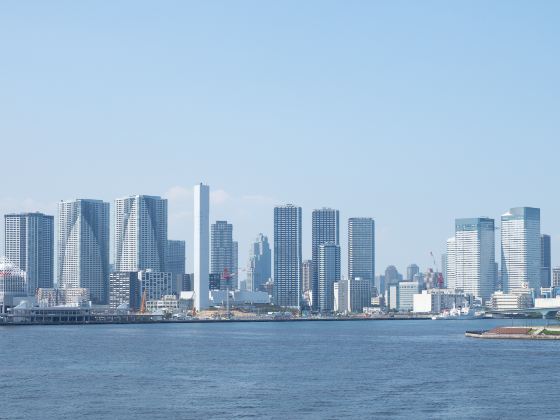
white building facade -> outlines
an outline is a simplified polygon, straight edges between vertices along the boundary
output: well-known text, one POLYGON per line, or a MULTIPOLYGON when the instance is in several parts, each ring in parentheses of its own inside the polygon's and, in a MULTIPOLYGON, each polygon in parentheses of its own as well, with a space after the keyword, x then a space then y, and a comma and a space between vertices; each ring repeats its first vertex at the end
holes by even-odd
POLYGON ((207 309, 209 305, 209 263, 210 241, 209 233, 210 225, 209 220, 210 204, 209 200, 210 190, 209 186, 202 184, 194 186, 194 241, 193 245, 194 255, 194 306, 196 310, 200 310, 207 309))

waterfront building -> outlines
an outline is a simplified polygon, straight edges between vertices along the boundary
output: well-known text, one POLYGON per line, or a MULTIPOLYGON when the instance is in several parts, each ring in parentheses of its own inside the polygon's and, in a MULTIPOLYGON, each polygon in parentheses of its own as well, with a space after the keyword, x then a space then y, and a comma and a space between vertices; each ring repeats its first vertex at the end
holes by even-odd
POLYGON ((550 235, 542 234, 541 237, 541 287, 547 288, 551 286, 552 275, 551 262, 551 239, 550 235))
POLYGON ((5 222, 5 234, 4 238, 6 258, 27 274, 27 295, 34 295, 37 288, 53 288, 54 274, 54 217, 40 213, 21 213, 19 214, 8 214, 4 216, 5 222))
POLYGON ((531 295, 528 293, 521 293, 517 291, 514 293, 505 293, 501 291, 498 291, 491 295, 491 308, 494 310, 518 310, 533 307, 533 301, 531 295))
POLYGON ((555 288, 560 287, 560 267, 555 267, 552 271, 552 282, 551 287, 555 288))
POLYGON ((143 270, 166 271, 165 266, 168 242, 167 200, 158 196, 136 195, 115 200, 115 271, 138 271, 143 270))
POLYGON ((371 306, 371 281, 364 279, 357 278, 353 279, 347 279, 338 281, 334 285, 334 296, 335 298, 334 311, 340 313, 359 313, 363 312, 363 309, 371 306))
POLYGON ((449 310, 455 308, 462 308, 468 304, 466 297, 462 292, 458 292, 454 289, 436 289, 424 290, 420 293, 413 295, 413 313, 440 313, 445 310, 449 310))
POLYGON ((17 266, 3 257, 0 260, 0 313, 4 313, 7 307, 13 306, 14 302, 14 298, 27 296, 28 290, 26 273, 17 266))
POLYGON ((302 237, 302 208, 290 204, 282 206, 278 206, 274 208, 274 280, 273 287, 274 303, 279 306, 300 308, 301 290, 302 237))
POLYGON ((99 200, 81 199, 70 201, 61 201, 58 205, 57 272, 57 287, 62 288, 87 288, 90 292, 90 298, 94 304, 105 304, 108 300, 109 266, 109 236, 110 204, 99 200))
POLYGON ((203 310, 208 308, 209 272, 209 214, 210 209, 209 196, 209 186, 201 184, 194 186, 194 260, 194 306, 197 311, 203 310))
POLYGON ((247 271, 247 290, 252 291, 264 291, 264 284, 271 279, 271 251, 268 239, 269 238, 261 233, 258 236, 251 246, 250 255, 247 271))
POLYGON ((397 309, 400 312, 407 312, 413 310, 413 299, 414 295, 419 293, 420 289, 419 283, 414 281, 408 281, 404 282, 400 282, 398 285, 398 295, 397 302, 398 300, 397 309))
POLYGON ((140 309, 141 299, 141 287, 138 272, 113 272, 110 274, 109 291, 109 304, 111 309, 115 310, 124 305, 127 305, 130 311, 137 311, 140 309))
POLYGON ((418 265, 414 264, 410 264, 407 268, 407 272, 406 279, 408 281, 414 281, 417 274, 420 274, 420 270, 418 265))
POLYGON ((302 287, 305 304, 306 306, 310 307, 312 306, 313 298, 312 281, 313 283, 313 264, 312 260, 304 260, 302 264, 302 287))
MULTIPOLYGON (((317 310, 320 309, 320 302, 322 298, 319 282, 319 248, 322 244, 331 243, 340 246, 339 211, 331 208, 316 209, 312 213, 312 262, 313 266, 312 273, 313 278, 312 293, 313 298, 312 307, 317 310)), ((327 301, 331 298, 326 297, 327 301)))
POLYGON ((340 246, 334 243, 324 243, 319 245, 318 262, 318 279, 319 283, 318 294, 318 310, 321 312, 330 312, 334 310, 334 283, 340 280, 340 246))
POLYGON ((173 276, 171 273, 163 272, 158 272, 150 270, 145 270, 138 272, 138 278, 140 285, 140 297, 146 292, 146 300, 158 300, 164 296, 173 294, 173 276))
POLYGON ((386 287, 386 297, 385 302, 387 303, 387 307, 389 311, 398 311, 398 304, 399 298, 398 294, 399 290, 398 284, 390 284, 392 285, 387 284, 386 287))
POLYGON ((88 288, 68 288, 64 289, 58 288, 38 288, 36 295, 37 304, 42 307, 65 306, 72 306, 74 307, 87 305, 90 300, 90 294, 88 288))
MULTIPOLYGON (((359 278, 368 280, 373 284, 375 277, 375 221, 371 218, 350 218, 348 221, 348 279, 359 278)), ((379 294, 385 291, 378 288, 379 294)))
POLYGON ((541 244, 540 221, 540 208, 519 207, 511 209, 502 216, 501 237, 502 253, 501 264, 503 288, 505 293, 511 293, 515 290, 530 289, 539 290, 541 283, 541 244))
POLYGON ((454 288, 480 299, 484 302, 488 301, 494 291, 495 281, 495 231, 494 220, 489 218, 464 218, 455 220, 455 253, 454 288))

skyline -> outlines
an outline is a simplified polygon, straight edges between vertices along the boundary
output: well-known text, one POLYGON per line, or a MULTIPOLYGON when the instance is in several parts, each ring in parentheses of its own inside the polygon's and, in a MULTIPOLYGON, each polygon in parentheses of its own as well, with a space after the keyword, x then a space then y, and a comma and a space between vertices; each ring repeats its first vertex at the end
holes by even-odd
MULTIPOLYGON (((192 186, 201 180, 213 187, 211 221, 227 220, 236 227, 241 267, 248 261, 250 243, 260 231, 272 238, 272 207, 291 202, 303 208, 303 258, 311 257, 311 211, 325 207, 340 209, 341 221, 353 217, 371 217, 377 222, 377 273, 391 263, 403 271, 410 263, 431 266, 430 252, 444 253, 446 239, 453 234, 455 218, 488 217, 498 220, 509 207, 526 206, 542 208, 542 232, 553 236, 552 263, 560 261, 553 239, 560 230, 560 203, 554 195, 554 165, 560 128, 557 120, 560 61, 555 51, 560 37, 556 22, 560 5, 548 1, 531 6, 516 2, 454 4, 433 1, 416 4, 351 3, 348 7, 328 2, 288 3, 281 6, 244 2, 241 7, 224 2, 219 5, 170 3, 158 8, 145 3, 83 4, 57 8, 40 2, 0 4, 0 35, 13 41, 2 47, 5 59, 0 84, 2 90, 0 136, 11 157, 3 162, 4 172, 18 181, 4 183, 0 212, 42 211, 55 216, 58 200, 91 197, 113 203, 115 198, 136 194, 159 195, 169 200, 169 238, 187 240, 187 263, 192 271, 192 186), (118 170, 130 164, 151 170, 118 170), (25 154, 15 153, 24 144, 25 154)), ((341 230, 341 246, 347 245, 346 229, 341 230)), ((342 252, 342 267, 346 267, 347 252, 342 252)))

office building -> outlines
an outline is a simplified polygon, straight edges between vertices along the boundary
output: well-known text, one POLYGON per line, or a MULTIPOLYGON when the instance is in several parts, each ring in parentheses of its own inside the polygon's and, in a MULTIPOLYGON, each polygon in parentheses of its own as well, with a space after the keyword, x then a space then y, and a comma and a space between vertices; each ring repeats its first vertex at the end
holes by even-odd
POLYGON ((232 241, 232 260, 231 285, 233 290, 239 290, 239 249, 237 241, 232 241))
POLYGON ((398 303, 397 306, 397 310, 401 312, 405 312, 412 311, 413 307, 414 295, 420 293, 420 286, 418 282, 412 281, 403 282, 398 283, 398 295, 397 299, 398 303))
POLYGON ((312 273, 313 279, 312 292, 313 300, 312 305, 315 310, 319 309, 319 303, 321 299, 321 293, 319 285, 319 248, 322 244, 329 243, 340 245, 339 211, 328 208, 323 208, 312 211, 312 260, 313 268, 312 273))
POLYGON ((139 276, 138 272, 113 272, 110 274, 109 289, 109 304, 111 309, 115 310, 126 305, 130 311, 139 311, 141 302, 141 290, 139 276))
POLYGON ((511 310, 513 311, 528 308, 533 306, 533 299, 529 293, 521 293, 517 290, 516 293, 505 293, 501 291, 497 291, 491 295, 491 303, 490 307, 494 310, 499 310, 504 311, 511 310))
POLYGON ((146 300, 157 300, 162 298, 165 296, 173 294, 173 283, 174 281, 172 273, 162 272, 158 272, 150 270, 144 270, 137 273, 140 286, 140 296, 143 296, 146 292, 146 300))
POLYGON ((52 288, 54 280, 54 217, 40 213, 23 213, 19 214, 5 214, 5 248, 6 258, 27 274, 27 295, 34 295, 37 288, 52 288))
POLYGON ((280 206, 274 208, 274 282, 273 291, 274 303, 279 306, 299 308, 301 295, 301 274, 302 252, 302 208, 289 204, 288 205, 280 206))
POLYGON ((172 273, 174 280, 173 292, 177 295, 182 291, 183 291, 182 286, 186 269, 186 242, 181 240, 168 240, 167 244, 166 261, 165 263, 166 271, 172 273))
POLYGON ((555 267, 552 271, 552 282, 551 287, 556 288, 556 287, 560 287, 560 267, 555 267))
POLYGON ((340 281, 340 246, 334 243, 325 243, 320 245, 319 244, 318 263, 318 310, 321 312, 330 312, 334 310, 334 283, 340 281))
POLYGON ((403 280, 403 276, 399 273, 396 267, 392 265, 390 265, 386 268, 385 273, 385 284, 386 288, 392 285, 398 284, 399 282, 403 280))
POLYGON ((229 274, 233 273, 234 264, 233 260, 234 256, 233 241, 233 225, 225 221, 216 221, 211 227, 211 273, 223 275, 225 271, 229 274))
MULTIPOLYGON (((350 218, 348 221, 348 279, 359 278, 367 280, 373 283, 375 276, 375 221, 371 218, 350 218)), ((377 289, 380 293, 384 292, 377 289)))
POLYGON ((78 199, 73 201, 63 201, 59 203, 58 208, 57 268, 57 284, 59 288, 89 288, 91 301, 96 304, 105 304, 108 300, 109 266, 109 215, 110 204, 100 200, 78 199))
POLYGON ((272 258, 268 237, 260 233, 251 246, 250 255, 247 271, 247 290, 252 291, 264 291, 264 284, 271 279, 271 270, 272 258))
POLYGON ((165 265, 168 245, 167 206, 167 200, 158 196, 136 195, 115 200, 115 271, 138 271, 143 270, 166 271, 165 265))
POLYGON ((39 288, 36 294, 37 304, 41 307, 69 306, 76 307, 88 305, 90 300, 89 288, 69 288, 65 289, 55 288, 39 288))
POLYGON ((481 299, 483 303, 488 301, 494 291, 495 281, 495 231, 494 220, 489 218, 465 218, 455 220, 455 268, 454 277, 455 289, 461 290, 465 293, 481 299))
POLYGON ((356 278, 354 279, 340 280, 334 284, 334 296, 335 298, 334 311, 341 313, 359 313, 363 312, 363 309, 371 306, 371 281, 363 279, 356 278))
POLYGON ((456 285, 456 241, 455 237, 447 239, 446 246, 446 287, 454 290, 457 288, 456 285))
POLYGON ((551 239, 550 235, 542 234, 541 237, 541 287, 547 288, 551 286, 552 275, 551 258, 551 239))
POLYGON ((410 264, 407 268, 407 272, 406 279, 408 281, 413 281, 416 275, 420 273, 420 270, 418 265, 414 264, 410 264))
POLYGON ((506 214, 502 215, 501 237, 502 253, 501 259, 502 281, 505 294, 512 293, 516 290, 530 289, 539 290, 541 283, 541 243, 540 220, 540 209, 527 207, 511 208, 506 214))
POLYGON ((208 309, 209 289, 209 249, 210 245, 209 230, 209 213, 210 209, 209 196, 209 186, 201 184, 194 186, 194 240, 193 244, 194 254, 194 306, 197 311, 208 309))

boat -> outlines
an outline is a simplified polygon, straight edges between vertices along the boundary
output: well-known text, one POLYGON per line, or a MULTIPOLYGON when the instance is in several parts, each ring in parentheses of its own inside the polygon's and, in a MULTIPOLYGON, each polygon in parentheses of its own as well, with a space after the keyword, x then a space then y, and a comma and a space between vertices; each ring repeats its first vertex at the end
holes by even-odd
POLYGON ((467 307, 459 308, 454 307, 451 309, 445 310, 439 314, 432 316, 432 320, 468 320, 477 319, 481 317, 480 311, 476 311, 474 307, 465 306, 467 307))

